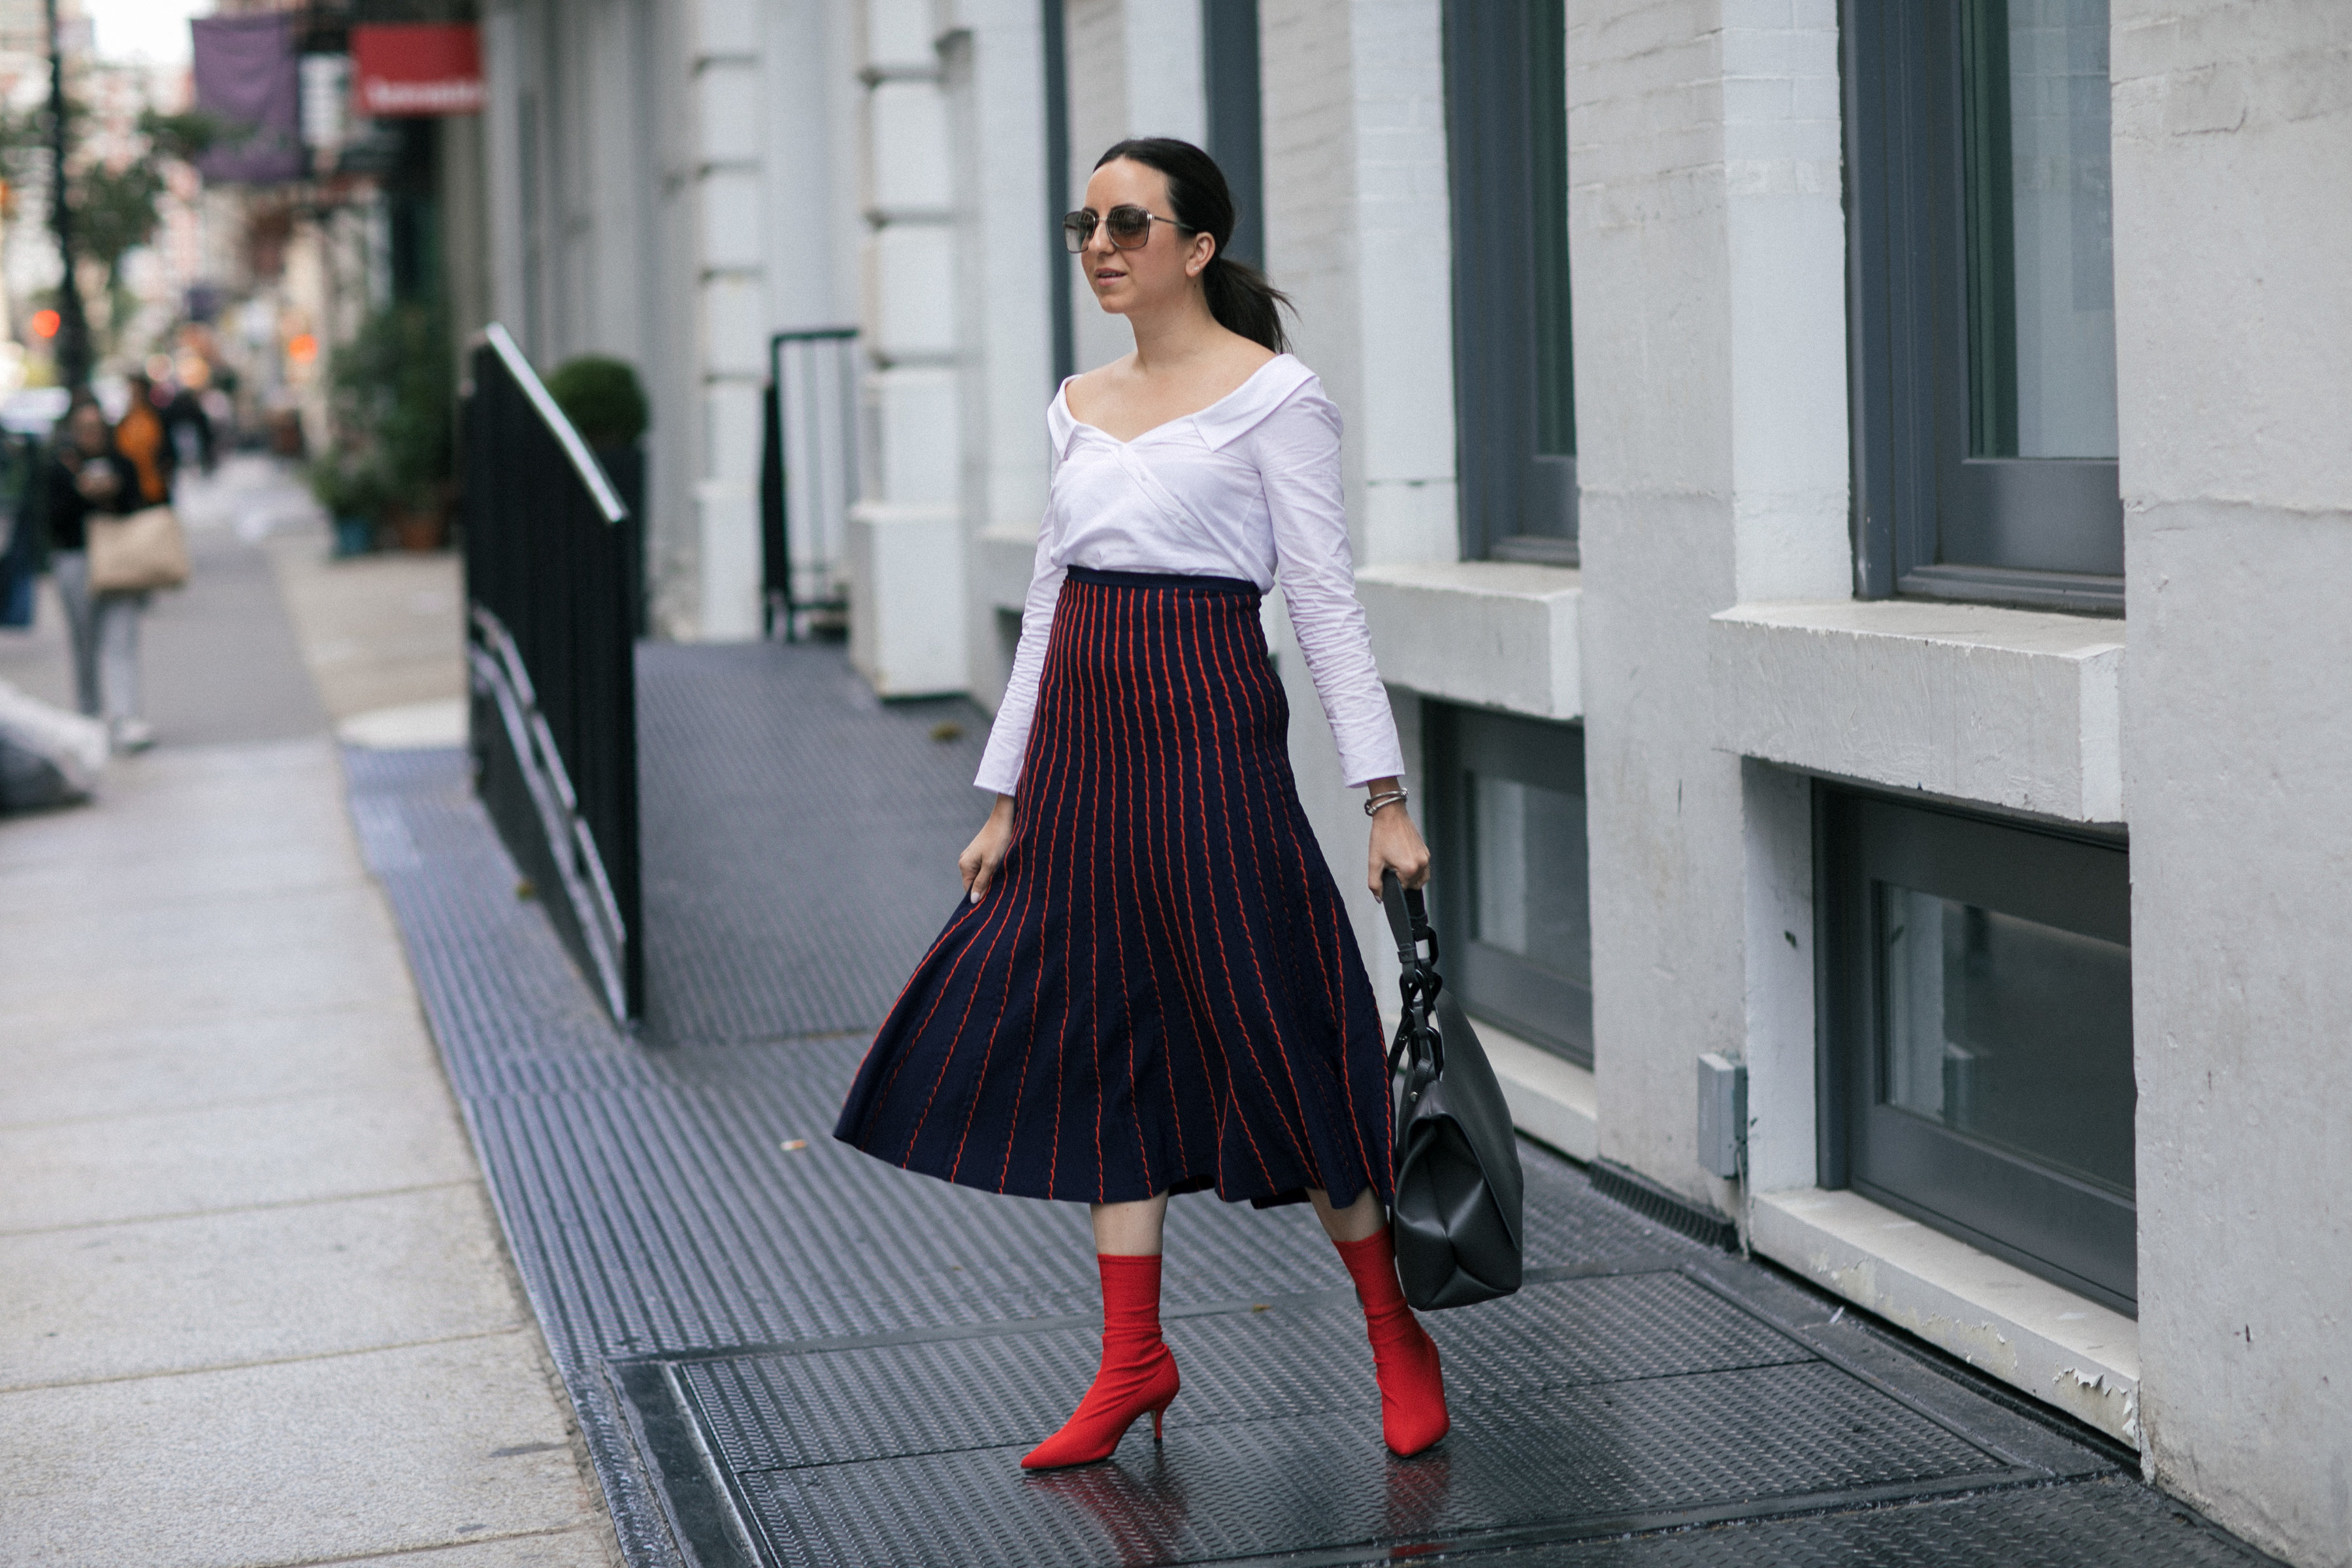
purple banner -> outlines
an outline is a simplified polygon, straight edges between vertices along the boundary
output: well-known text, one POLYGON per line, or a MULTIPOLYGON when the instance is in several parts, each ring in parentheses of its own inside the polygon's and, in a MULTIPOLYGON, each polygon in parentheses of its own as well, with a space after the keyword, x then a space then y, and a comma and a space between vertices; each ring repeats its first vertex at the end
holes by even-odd
POLYGON ((200 159, 197 166, 208 181, 272 184, 299 180, 309 173, 299 136, 299 85, 292 13, 278 13, 192 19, 194 67, 197 107, 229 124, 222 142, 200 159))

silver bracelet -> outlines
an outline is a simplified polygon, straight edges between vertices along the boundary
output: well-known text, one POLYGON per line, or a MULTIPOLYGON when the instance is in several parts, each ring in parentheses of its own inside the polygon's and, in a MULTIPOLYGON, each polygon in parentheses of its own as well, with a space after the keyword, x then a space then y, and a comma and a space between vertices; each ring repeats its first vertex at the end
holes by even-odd
POLYGON ((1368 817, 1375 816, 1377 812, 1391 804, 1404 804, 1408 799, 1408 792, 1402 785, 1395 789, 1372 795, 1364 803, 1363 809, 1368 817))

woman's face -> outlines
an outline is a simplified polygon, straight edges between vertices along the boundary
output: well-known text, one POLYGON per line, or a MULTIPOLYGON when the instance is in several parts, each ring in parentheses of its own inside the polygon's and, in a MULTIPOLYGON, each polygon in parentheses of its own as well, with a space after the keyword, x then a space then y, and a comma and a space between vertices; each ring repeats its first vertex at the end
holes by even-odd
MULTIPOLYGON (((1148 242, 1135 249, 1122 249, 1112 245, 1108 224, 1099 222, 1078 259, 1103 310, 1119 315, 1173 303, 1192 288, 1214 250, 1213 239, 1206 235, 1184 236, 1172 222, 1151 222, 1148 242)), ((1174 218, 1164 174, 1123 157, 1096 169, 1087 183, 1084 205, 1100 219, 1117 205, 1135 205, 1162 219, 1174 218)))
POLYGON ((85 405, 75 411, 69 429, 74 442, 83 452, 92 455, 102 453, 107 447, 108 432, 103 414, 93 405, 85 405))

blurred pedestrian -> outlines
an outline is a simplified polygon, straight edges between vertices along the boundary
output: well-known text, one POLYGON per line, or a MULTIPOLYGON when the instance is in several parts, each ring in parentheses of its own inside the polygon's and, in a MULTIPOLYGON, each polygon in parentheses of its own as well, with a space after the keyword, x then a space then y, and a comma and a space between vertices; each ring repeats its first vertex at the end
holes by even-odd
POLYGON ((179 459, 158 404, 154 384, 144 374, 129 376, 130 402, 113 434, 115 448, 131 466, 137 479, 138 495, 134 503, 122 507, 125 511, 169 503, 179 459))
MULTIPOLYGON (((153 730, 140 714, 139 635, 147 596, 144 593, 90 593, 88 549, 89 521, 93 515, 121 515, 148 504, 145 477, 117 449, 113 435, 97 401, 86 392, 76 395, 61 425, 46 472, 52 571, 66 615, 73 657, 78 707, 87 715, 104 719, 116 750, 139 751, 152 743, 153 730)), ((156 479, 168 496, 168 483, 156 468, 156 479)), ((161 445, 161 424, 154 422, 153 437, 161 445)))
POLYGON ((1357 1288, 1371 1344, 1386 1446, 1402 1458, 1425 1451, 1449 1430, 1439 1352, 1402 1294, 1385 1207, 1393 1193, 1388 1080, 1377 1002, 1289 763, 1286 698, 1267 653, 1259 603, 1277 577, 1350 786, 1369 786, 1368 886, 1424 883, 1431 858, 1405 808, 1402 751, 1352 580, 1337 411, 1286 343, 1277 291, 1223 252, 1235 221, 1228 184, 1208 153, 1178 140, 1122 141, 1101 158, 1064 234, 1103 310, 1128 318, 1136 352, 1064 384, 1046 415, 1055 467, 1013 671, 976 783, 993 794, 992 812, 959 862, 967 899, 918 968, 877 1037, 844 1106, 835 1137, 902 1167, 1000 1193, 1089 1203, 1105 1313, 1097 1380, 1066 1426, 1020 1461, 1035 1470, 1106 1459, 1138 1416, 1161 1417, 1181 1383, 1159 1322, 1162 1228, 1171 1194, 1207 1190, 1261 1206, 1310 1201, 1357 1288))
POLYGON ((173 386, 163 406, 163 420, 173 447, 177 467, 183 470, 193 467, 206 474, 212 473, 216 461, 215 438, 212 419, 207 416, 198 394, 185 385, 173 386))

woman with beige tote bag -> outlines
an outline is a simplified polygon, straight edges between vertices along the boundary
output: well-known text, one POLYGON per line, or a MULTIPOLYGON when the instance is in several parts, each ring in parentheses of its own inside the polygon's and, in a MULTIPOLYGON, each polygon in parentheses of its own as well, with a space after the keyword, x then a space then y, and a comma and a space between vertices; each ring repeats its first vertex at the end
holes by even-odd
MULTIPOLYGON (((75 666, 78 705, 83 713, 105 720, 114 747, 121 751, 140 751, 153 742, 153 730, 140 713, 139 634, 146 591, 107 587, 93 571, 94 537, 121 524, 127 513, 146 509, 141 477, 119 451, 99 405, 87 393, 76 395, 47 466, 47 505, 52 569, 67 617, 75 666)), ((108 546, 124 542, 119 535, 105 540, 108 546)), ((119 571, 119 552, 106 563, 119 571)), ((185 578, 184 550, 178 581, 185 578)))
POLYGON ((90 581, 94 593, 141 593, 184 584, 191 571, 178 516, 171 504, 175 456, 148 377, 136 374, 128 379, 131 396, 126 413, 113 432, 114 451, 129 465, 131 489, 119 517, 95 521, 90 535, 90 581))

